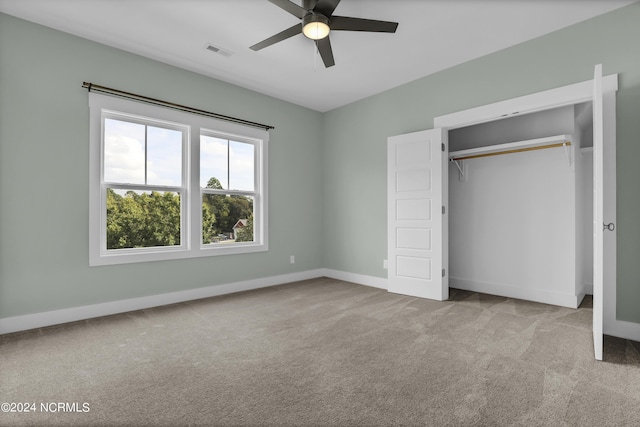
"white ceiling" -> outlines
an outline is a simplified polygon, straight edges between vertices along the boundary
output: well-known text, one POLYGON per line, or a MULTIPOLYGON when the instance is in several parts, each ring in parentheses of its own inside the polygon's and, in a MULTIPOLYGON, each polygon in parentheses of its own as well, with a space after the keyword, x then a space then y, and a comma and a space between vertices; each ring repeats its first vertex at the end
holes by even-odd
POLYGON ((341 106, 447 68, 545 34, 632 3, 637 0, 342 0, 334 14, 399 22, 397 33, 391 34, 335 31, 330 34, 336 65, 326 70, 311 41, 300 34, 257 52, 250 50, 250 46, 295 24, 298 19, 265 0, 0 0, 0 11, 15 16, 221 80, 322 112, 341 106), (210 43, 232 52, 229 58, 204 49, 210 43))

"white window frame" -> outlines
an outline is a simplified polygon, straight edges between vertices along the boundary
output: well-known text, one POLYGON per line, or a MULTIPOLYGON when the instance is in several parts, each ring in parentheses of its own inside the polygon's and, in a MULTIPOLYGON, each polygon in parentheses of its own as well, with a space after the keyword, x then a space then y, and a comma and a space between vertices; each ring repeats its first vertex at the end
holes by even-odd
MULTIPOLYGON (((90 157, 89 256, 89 265, 95 266, 201 257, 268 251, 268 143, 269 131, 199 115, 101 94, 89 92, 90 124, 90 157), (104 118, 118 118, 116 116, 142 118, 145 123, 184 129, 187 139, 183 143, 183 187, 173 189, 181 192, 181 240, 179 246, 106 250, 106 186, 115 187, 103 181, 104 118), (231 192, 254 197, 254 241, 220 245, 212 244, 202 245, 202 190, 200 186, 200 133, 253 144, 255 148, 254 158, 255 164, 255 192, 231 192)), ((121 187, 143 190, 172 191, 166 186, 137 186, 128 184, 121 187)))

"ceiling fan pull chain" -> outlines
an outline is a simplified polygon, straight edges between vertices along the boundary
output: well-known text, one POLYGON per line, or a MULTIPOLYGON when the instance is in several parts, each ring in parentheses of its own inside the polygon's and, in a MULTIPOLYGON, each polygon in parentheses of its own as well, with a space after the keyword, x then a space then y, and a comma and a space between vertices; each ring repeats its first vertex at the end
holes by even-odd
POLYGON ((317 39, 313 44, 313 66, 314 72, 317 71, 317 61, 319 53, 318 44, 317 39))

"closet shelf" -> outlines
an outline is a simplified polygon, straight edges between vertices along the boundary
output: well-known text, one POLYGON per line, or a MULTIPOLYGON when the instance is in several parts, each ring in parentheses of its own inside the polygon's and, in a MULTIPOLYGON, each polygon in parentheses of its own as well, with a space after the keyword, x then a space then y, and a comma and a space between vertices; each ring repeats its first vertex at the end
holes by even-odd
POLYGON ((567 147, 571 145, 571 139, 570 135, 559 135, 549 137, 526 140, 510 143, 500 144, 463 150, 454 151, 449 153, 449 161, 455 161, 485 157, 506 154, 550 148, 567 147))

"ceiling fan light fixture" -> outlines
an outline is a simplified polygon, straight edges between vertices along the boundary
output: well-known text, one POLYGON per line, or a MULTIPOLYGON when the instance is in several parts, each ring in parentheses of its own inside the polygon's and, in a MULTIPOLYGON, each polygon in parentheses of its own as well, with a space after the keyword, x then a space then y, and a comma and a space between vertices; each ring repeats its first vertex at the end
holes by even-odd
POLYGON ((330 31, 329 22, 328 18, 322 14, 310 13, 304 17, 302 23, 303 27, 302 31, 304 35, 308 38, 312 40, 319 40, 324 38, 328 36, 330 31))

